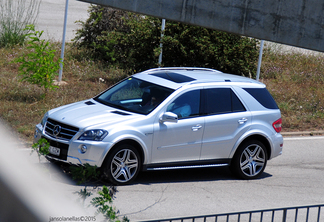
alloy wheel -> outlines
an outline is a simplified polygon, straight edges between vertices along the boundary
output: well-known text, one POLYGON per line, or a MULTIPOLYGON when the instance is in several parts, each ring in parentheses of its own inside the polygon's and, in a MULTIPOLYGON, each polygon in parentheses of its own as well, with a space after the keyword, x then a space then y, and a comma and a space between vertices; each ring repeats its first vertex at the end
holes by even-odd
POLYGON ((126 183, 132 179, 138 170, 139 166, 139 163, 137 155, 130 149, 122 149, 116 153, 111 162, 111 174, 114 180, 120 183, 126 183))
POLYGON ((265 152, 263 148, 257 144, 251 144, 243 150, 243 151, 240 158, 240 166, 241 170, 245 175, 249 177, 253 177, 257 175, 262 171, 265 166, 266 162, 266 156, 265 152))

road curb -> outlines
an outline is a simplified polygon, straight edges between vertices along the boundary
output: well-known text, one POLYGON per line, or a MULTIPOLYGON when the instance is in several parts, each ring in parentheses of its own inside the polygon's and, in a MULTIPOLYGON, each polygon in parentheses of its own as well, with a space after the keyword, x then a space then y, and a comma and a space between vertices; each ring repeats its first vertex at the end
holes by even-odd
POLYGON ((293 132, 281 132, 281 135, 284 137, 301 136, 319 136, 324 135, 324 130, 320 130, 322 131, 309 131, 293 132))

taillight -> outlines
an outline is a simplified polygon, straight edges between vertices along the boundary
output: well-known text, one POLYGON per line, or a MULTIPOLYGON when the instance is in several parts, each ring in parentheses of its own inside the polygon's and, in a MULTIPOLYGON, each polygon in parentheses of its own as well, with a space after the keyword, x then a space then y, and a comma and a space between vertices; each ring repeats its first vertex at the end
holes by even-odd
POLYGON ((272 124, 272 125, 276 132, 279 133, 281 132, 282 128, 282 119, 281 118, 277 120, 272 124))

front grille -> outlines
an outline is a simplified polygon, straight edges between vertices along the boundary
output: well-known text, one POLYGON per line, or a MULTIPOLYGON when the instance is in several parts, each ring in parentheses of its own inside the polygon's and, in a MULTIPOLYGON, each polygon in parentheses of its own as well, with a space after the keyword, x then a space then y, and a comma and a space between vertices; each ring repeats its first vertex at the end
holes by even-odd
POLYGON ((80 130, 76 127, 75 127, 65 124, 59 122, 49 118, 46 123, 45 130, 46 135, 48 135, 54 138, 64 140, 69 140, 80 130))

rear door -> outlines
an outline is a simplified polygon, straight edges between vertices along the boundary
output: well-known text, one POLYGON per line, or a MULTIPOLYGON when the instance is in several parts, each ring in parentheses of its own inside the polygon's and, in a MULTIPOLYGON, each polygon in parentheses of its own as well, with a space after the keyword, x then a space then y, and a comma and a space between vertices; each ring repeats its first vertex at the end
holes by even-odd
POLYGON ((227 159, 234 145, 240 136, 248 130, 251 124, 251 114, 244 106, 238 97, 230 86, 226 87, 206 88, 202 91, 202 112, 205 117, 205 126, 202 144, 202 149, 200 158, 201 160, 214 159, 227 159))

